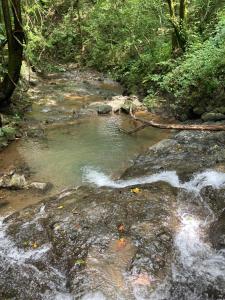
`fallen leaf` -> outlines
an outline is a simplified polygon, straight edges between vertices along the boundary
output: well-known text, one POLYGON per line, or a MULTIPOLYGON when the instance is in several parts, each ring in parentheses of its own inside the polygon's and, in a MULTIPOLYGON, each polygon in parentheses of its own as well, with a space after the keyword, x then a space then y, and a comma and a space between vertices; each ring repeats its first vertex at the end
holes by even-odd
POLYGON ((119 224, 117 227, 119 232, 122 233, 126 232, 125 231, 125 227, 124 224, 119 224))
POLYGON ((80 265, 85 265, 86 264, 85 260, 81 259, 79 259, 75 261, 75 265, 82 266, 80 265))
POLYGON ((60 229, 62 227, 59 225, 57 225, 53 228, 56 230, 60 229))
POLYGON ((33 245, 31 245, 33 249, 34 249, 38 248, 38 244, 35 242, 33 243, 31 244, 33 245))
POLYGON ((62 205, 57 208, 59 209, 63 209, 65 207, 62 205))
POLYGON ((142 191, 138 188, 134 188, 130 190, 132 191, 130 192, 137 194, 141 192, 142 191))

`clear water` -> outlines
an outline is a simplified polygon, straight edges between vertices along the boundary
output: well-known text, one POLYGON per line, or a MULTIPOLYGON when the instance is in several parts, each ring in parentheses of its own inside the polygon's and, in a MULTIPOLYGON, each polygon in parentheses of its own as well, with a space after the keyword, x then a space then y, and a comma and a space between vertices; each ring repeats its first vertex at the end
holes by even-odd
POLYGON ((82 182, 82 174, 85 168, 89 166, 102 170, 108 174, 119 175, 131 163, 131 159, 151 145, 155 143, 161 139, 163 134, 165 137, 167 133, 163 133, 159 130, 153 129, 147 129, 140 133, 133 136, 121 133, 118 129, 126 119, 124 117, 115 115, 110 117, 97 117, 81 120, 79 124, 72 126, 48 130, 47 135, 47 139, 37 141, 30 139, 26 141, 22 141, 18 146, 18 151, 21 157, 25 160, 35 173, 35 179, 41 181, 49 181, 53 183, 57 189, 71 185, 80 185, 82 182))

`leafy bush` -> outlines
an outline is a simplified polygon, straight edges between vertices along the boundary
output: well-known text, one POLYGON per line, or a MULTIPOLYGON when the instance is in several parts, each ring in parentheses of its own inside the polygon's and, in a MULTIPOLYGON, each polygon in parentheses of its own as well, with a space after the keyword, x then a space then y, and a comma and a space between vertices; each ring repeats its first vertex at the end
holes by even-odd
POLYGON ((191 108, 201 105, 206 106, 213 102, 218 102, 213 104, 218 106, 223 99, 224 99, 225 93, 223 93, 222 97, 215 97, 215 93, 219 90, 224 90, 225 86, 224 80, 225 76, 224 70, 225 64, 225 18, 221 16, 220 20, 213 37, 211 37, 203 43, 196 43, 191 46, 183 57, 178 66, 176 65, 173 69, 160 79, 158 83, 162 91, 168 95, 172 100, 171 105, 175 110, 181 107, 185 109, 191 108))

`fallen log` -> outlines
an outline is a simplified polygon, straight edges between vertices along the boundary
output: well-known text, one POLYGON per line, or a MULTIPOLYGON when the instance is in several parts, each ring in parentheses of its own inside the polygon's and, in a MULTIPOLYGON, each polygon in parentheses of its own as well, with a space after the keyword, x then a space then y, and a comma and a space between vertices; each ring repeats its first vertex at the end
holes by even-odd
POLYGON ((190 124, 192 125, 184 124, 169 124, 159 123, 152 120, 147 120, 142 118, 136 117, 133 113, 131 108, 130 113, 130 115, 134 120, 139 122, 143 124, 133 130, 128 131, 122 130, 125 132, 129 134, 132 134, 138 131, 147 127, 153 127, 163 129, 185 130, 190 130, 209 131, 225 131, 225 125, 206 125, 190 124))

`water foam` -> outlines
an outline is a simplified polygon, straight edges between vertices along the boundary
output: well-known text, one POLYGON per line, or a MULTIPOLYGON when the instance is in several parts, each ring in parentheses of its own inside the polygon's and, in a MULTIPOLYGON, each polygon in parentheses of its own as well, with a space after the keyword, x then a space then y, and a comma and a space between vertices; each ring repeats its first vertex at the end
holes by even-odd
POLYGON ((212 170, 208 170, 195 174, 191 180, 184 183, 181 183, 177 174, 176 171, 165 171, 151 175, 139 177, 131 179, 125 180, 113 180, 108 176, 102 172, 97 170, 93 168, 86 167, 83 171, 83 181, 88 183, 92 183, 99 187, 103 187, 104 186, 114 188, 123 188, 136 185, 152 183, 162 181, 169 183, 172 187, 183 188, 189 191, 198 192, 203 188, 207 186, 211 186, 218 189, 225 186, 225 173, 219 172, 212 170))
MULTIPOLYGON (((150 295, 146 298, 139 295, 135 295, 136 299, 173 300, 181 295, 187 299, 197 300, 198 299, 203 299, 202 296, 207 290, 207 286, 216 286, 219 282, 225 285, 225 252, 218 251, 212 248, 211 245, 204 241, 204 231, 207 226, 214 219, 208 216, 203 220, 195 215, 195 206, 184 209, 178 207, 177 215, 180 221, 180 225, 177 231, 174 239, 175 259, 171 269, 171 279, 165 281, 150 295), (188 282, 195 287, 193 291, 189 289, 188 284, 184 286, 184 282, 188 282), (178 293, 174 295, 171 291, 171 290, 178 293)), ((159 181, 168 182, 171 186, 183 189, 189 192, 190 198, 197 196, 201 199, 199 193, 204 187, 211 186, 215 189, 225 187, 225 173, 214 171, 216 170, 208 170, 195 174, 189 181, 182 183, 175 171, 169 171, 147 176, 126 180, 113 180, 103 173, 92 169, 86 169, 84 176, 86 182, 93 183, 99 187, 104 186, 115 188, 122 188, 141 184, 152 183, 159 181)), ((205 204, 203 200, 198 204, 204 207, 205 204)), ((208 296, 204 296, 206 300, 208 296)))

